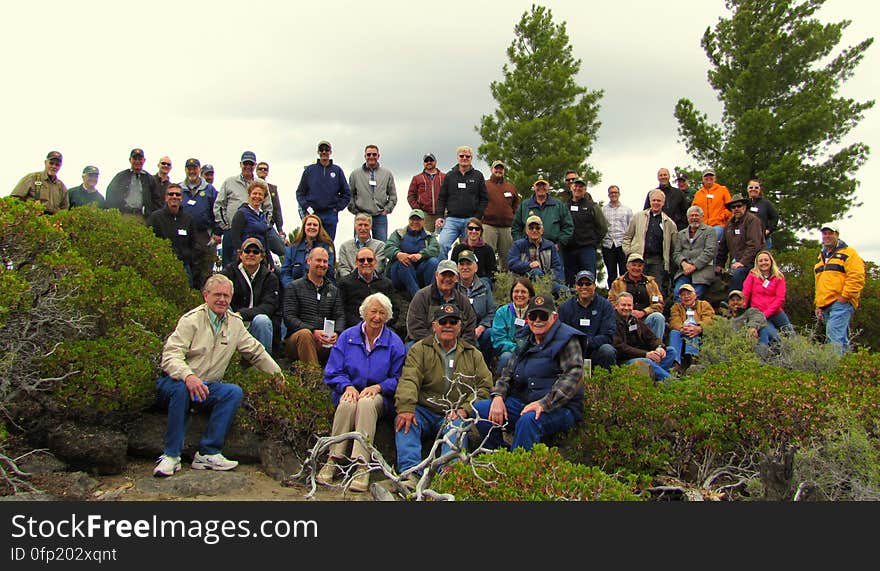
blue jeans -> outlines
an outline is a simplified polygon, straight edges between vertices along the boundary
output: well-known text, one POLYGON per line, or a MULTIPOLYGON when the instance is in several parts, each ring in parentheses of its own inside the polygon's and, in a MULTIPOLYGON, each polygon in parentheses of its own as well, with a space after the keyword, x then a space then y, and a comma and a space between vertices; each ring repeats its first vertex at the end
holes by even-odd
POLYGON ((676 303, 680 302, 679 290, 682 285, 686 284, 690 284, 694 287, 696 294, 699 299, 703 299, 703 295, 708 287, 706 284, 693 284, 691 276, 688 276, 683 274, 675 280, 673 287, 674 297, 674 302, 676 303))
POLYGON ((454 241, 460 237, 464 241, 466 234, 466 229, 468 218, 459 218, 450 216, 445 218, 444 225, 438 237, 438 241, 440 248, 439 258, 442 260, 448 258, 448 253, 454 241))
POLYGON ((283 238, 278 234, 277 230, 273 225, 267 232, 267 240, 270 251, 283 258, 286 249, 283 238))
MULTIPOLYGON (((445 415, 437 413, 418 404, 415 411, 415 421, 405 433, 403 428, 395 432, 395 441, 397 452, 398 473, 402 473, 422 461, 422 437, 429 437, 437 438, 441 429, 448 430, 461 424, 461 419, 456 419, 447 425, 445 415)), ((441 447, 441 455, 448 452, 452 449, 444 443, 441 447)), ((467 435, 463 433, 462 448, 467 449, 467 435)))
POLYGON ((607 369, 616 364, 617 358, 617 350, 610 344, 602 344, 597 348, 592 350, 586 349, 584 352, 584 357, 591 359, 593 367, 599 366, 607 369))
MULTIPOLYGON (((321 219, 323 227, 334 241, 335 239, 336 229, 338 222, 338 215, 337 211, 333 209, 318 211, 313 212, 321 219)), ((299 215, 302 220, 308 213, 300 207, 299 209, 299 215)))
MULTIPOLYGON (((570 409, 563 407, 550 412, 543 412, 537 420, 534 412, 529 412, 523 415, 522 411, 526 404, 514 397, 508 396, 504 401, 508 416, 508 429, 513 428, 514 436, 511 450, 520 447, 529 451, 546 436, 567 430, 575 424, 575 418, 573 413, 570 409)), ((478 401, 473 405, 482 420, 477 423, 478 430, 487 448, 494 449, 504 446, 502 429, 493 425, 488 419, 492 399, 478 401)))
POLYGON ((571 249, 564 248, 561 250, 565 272, 565 283, 569 286, 573 286, 575 275, 582 270, 588 270, 595 275, 596 271, 596 248, 592 246, 584 246, 571 249))
MULTIPOLYGON (((387 215, 381 215, 372 216, 372 237, 383 242, 387 241, 388 233, 388 228, 387 215)), ((356 231, 355 236, 356 238, 356 231)))
POLYGON ((271 354, 272 350, 273 336, 273 324, 270 318, 264 314, 260 314, 255 316, 248 326, 249 333, 262 344, 267 351, 271 354))
POLYGON ((715 232, 716 236, 716 241, 720 241, 723 237, 725 228, 724 224, 720 226, 712 226, 715 232))
POLYGON ((657 338, 662 340, 664 338, 666 327, 666 320, 661 312, 655 312, 646 316, 643 320, 649 329, 650 328, 657 338))
POLYGON ((399 290, 404 288, 412 298, 420 289, 431 283, 440 260, 436 258, 423 259, 416 263, 405 266, 398 261, 392 262, 389 271, 389 276, 394 287, 399 290))
POLYGON ((158 378, 156 383, 159 399, 168 408, 168 420, 165 436, 164 455, 179 457, 183 448, 186 425, 191 406, 205 407, 211 410, 206 430, 198 446, 199 454, 218 454, 222 449, 226 434, 232 422, 243 395, 242 389, 238 385, 219 382, 208 383, 209 395, 204 403, 193 403, 184 382, 165 376, 158 378))
POLYGON ((845 352, 849 350, 848 340, 848 330, 850 321, 855 309, 852 304, 843 302, 834 302, 829 306, 822 309, 823 318, 826 324, 826 342, 838 345, 838 351, 841 355, 845 352))
POLYGON ((674 347, 679 354, 679 362, 681 354, 698 355, 701 341, 701 335, 691 338, 685 337, 680 330, 671 330, 669 333, 669 346, 674 347))
POLYGON ((647 358, 637 358, 624 361, 624 365, 635 363, 639 361, 643 361, 648 362, 654 372, 655 379, 659 381, 667 379, 670 375, 669 370, 680 358, 677 349, 671 345, 666 348, 666 357, 661 360, 659 364, 652 360, 647 358))
POLYGON ((499 354, 497 366, 495 372, 499 375, 501 374, 508 363, 513 357, 513 352, 506 351, 499 354))
POLYGON ((731 278, 728 287, 728 293, 734 290, 738 290, 742 291, 743 285, 746 278, 753 267, 753 265, 746 265, 736 269, 731 272, 731 278))
POLYGON ((221 248, 221 263, 224 268, 234 260, 237 259, 237 254, 231 244, 231 232, 227 230, 222 233, 221 248))

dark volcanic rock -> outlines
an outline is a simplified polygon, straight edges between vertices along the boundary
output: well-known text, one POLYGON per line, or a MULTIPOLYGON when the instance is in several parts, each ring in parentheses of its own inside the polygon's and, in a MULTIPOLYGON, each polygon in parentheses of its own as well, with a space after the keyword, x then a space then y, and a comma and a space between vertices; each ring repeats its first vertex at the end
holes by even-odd
POLYGON ((59 458, 72 467, 101 475, 121 473, 127 463, 128 436, 119 431, 101 427, 81 426, 66 422, 49 432, 47 440, 48 448, 59 458))

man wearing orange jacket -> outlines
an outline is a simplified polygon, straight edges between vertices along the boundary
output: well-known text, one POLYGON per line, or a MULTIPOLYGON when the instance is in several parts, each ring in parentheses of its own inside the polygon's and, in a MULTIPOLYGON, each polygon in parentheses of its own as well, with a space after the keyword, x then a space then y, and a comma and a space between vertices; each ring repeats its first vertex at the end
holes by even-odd
POLYGON ((838 349, 841 354, 848 349, 848 329, 851 318, 858 305, 861 292, 864 287, 866 276, 864 263, 856 251, 839 238, 839 226, 833 223, 823 225, 821 229, 822 248, 814 268, 816 318, 826 323, 826 342, 840 345, 838 349))
POLYGON ((727 209, 726 204, 732 199, 728 188, 717 183, 714 169, 709 168, 702 175, 703 186, 695 193, 692 205, 700 206, 704 212, 704 223, 714 228, 718 241, 722 236, 726 225, 732 213, 727 209))

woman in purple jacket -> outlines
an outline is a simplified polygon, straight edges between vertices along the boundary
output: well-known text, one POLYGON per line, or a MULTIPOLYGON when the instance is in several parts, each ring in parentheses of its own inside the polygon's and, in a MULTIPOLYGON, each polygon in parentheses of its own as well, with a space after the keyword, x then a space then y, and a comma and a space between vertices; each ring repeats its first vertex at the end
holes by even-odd
MULTIPOLYGON (((366 296, 359 309, 362 321, 342 332, 332 349, 325 371, 324 383, 331 389, 331 397, 336 408, 331 436, 336 436, 352 431, 362 432, 368 442, 374 438, 377 420, 384 415, 394 415, 394 397, 406 354, 404 345, 399 336, 385 324, 393 317, 391 300, 381 292, 366 296)), ((349 460, 361 465, 349 485, 351 491, 367 491, 369 484, 369 471, 365 466, 371 455, 360 442, 354 441, 350 459, 347 455, 349 440, 331 445, 328 462, 320 469, 316 481, 329 486, 339 471, 337 466, 349 460)))

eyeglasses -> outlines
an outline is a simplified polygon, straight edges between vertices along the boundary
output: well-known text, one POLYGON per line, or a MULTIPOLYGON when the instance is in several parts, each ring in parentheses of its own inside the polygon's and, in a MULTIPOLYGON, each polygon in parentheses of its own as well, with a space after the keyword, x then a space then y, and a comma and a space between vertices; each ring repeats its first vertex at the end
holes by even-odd
POLYGON ((160 166, 170 167, 172 166, 171 163, 167 162, 159 162, 160 166))
POLYGON ((262 253, 258 248, 248 248, 244 250, 244 254, 259 255, 262 253))
POLYGON ((578 281, 575 286, 582 287, 587 287, 595 284, 593 282, 585 280, 581 280, 583 281, 578 281))
POLYGON ((364 257, 362 258, 357 258, 357 262, 362 264, 371 263, 376 259, 372 257, 364 257))
POLYGON ((169 192, 168 191, 167 196, 174 197, 178 197, 182 196, 182 193, 176 192, 169 192))
POLYGON ((458 154, 459 158, 471 158, 471 155, 463 154, 458 154))
POLYGON ((760 186, 752 185, 747 186, 748 190, 753 190, 753 189, 757 190, 760 189, 760 186))
POLYGON ((577 179, 573 178, 568 178, 564 180, 566 181, 564 182, 568 183, 572 183, 577 179))
POLYGON ((461 321, 457 318, 451 317, 444 317, 446 318, 441 318, 438 322, 441 326, 446 325, 456 325, 461 321))
POLYGON ((378 157, 379 155, 379 153, 365 153, 365 156, 368 157, 378 157))
POLYGON ((267 171, 269 170, 268 167, 257 167, 256 171, 257 170, 262 171, 267 171))
POLYGON ((481 228, 473 226, 470 226, 466 228, 469 231, 481 231, 481 228))
POLYGON ((549 315, 544 312, 536 312, 529 313, 526 317, 531 321, 546 321, 549 319, 549 315))
POLYGON ((533 223, 528 225, 528 229, 532 229, 532 230, 536 229, 540 229, 542 226, 538 224, 533 223))

